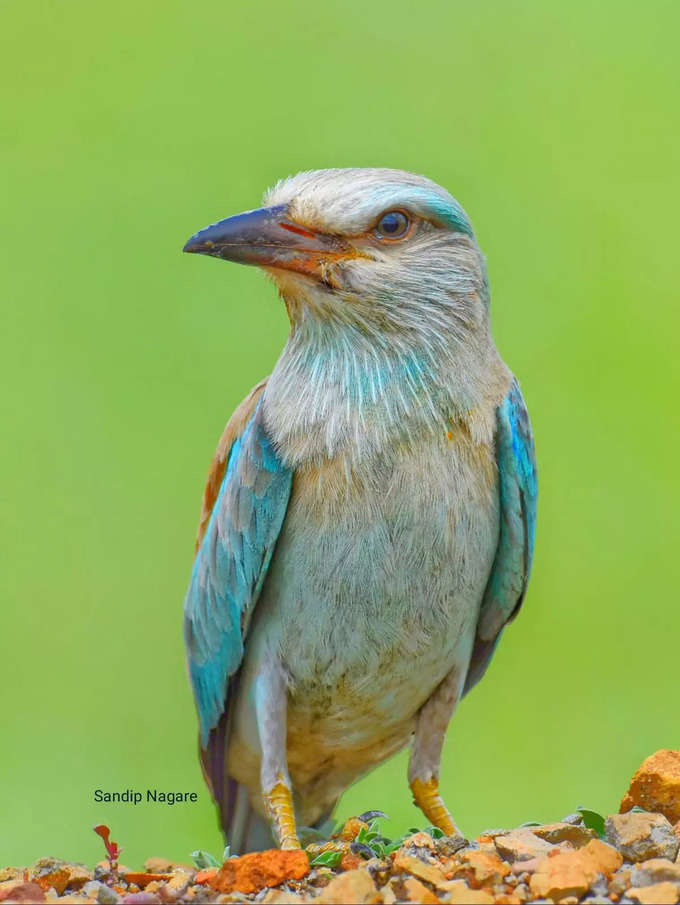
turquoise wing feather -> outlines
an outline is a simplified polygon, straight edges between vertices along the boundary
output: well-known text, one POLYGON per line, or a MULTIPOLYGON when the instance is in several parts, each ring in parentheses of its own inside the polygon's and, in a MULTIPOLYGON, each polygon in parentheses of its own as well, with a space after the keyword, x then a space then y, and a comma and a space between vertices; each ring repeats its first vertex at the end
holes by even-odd
POLYGON ((465 691, 469 690, 484 674, 505 625, 515 617, 525 596, 531 569, 535 536, 537 497, 537 478, 534 445, 529 416, 517 381, 513 380, 508 395, 497 411, 496 449, 500 499, 500 529, 496 555, 481 607, 476 639, 466 682, 465 691))
POLYGON ((189 672, 199 716, 201 746, 206 748, 211 730, 216 727, 227 705, 229 680, 238 670, 244 655, 244 641, 251 615, 262 587, 285 516, 291 491, 292 471, 283 465, 264 429, 261 398, 242 435, 233 442, 224 477, 204 535, 196 556, 185 604, 185 635, 189 672))

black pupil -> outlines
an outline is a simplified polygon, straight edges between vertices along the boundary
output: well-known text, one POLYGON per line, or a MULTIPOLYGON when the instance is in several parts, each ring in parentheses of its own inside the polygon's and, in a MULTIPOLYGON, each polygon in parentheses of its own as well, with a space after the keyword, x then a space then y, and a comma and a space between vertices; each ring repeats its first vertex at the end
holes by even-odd
POLYGON ((403 232, 406 225, 406 218, 401 212, 391 212, 384 215, 381 219, 379 225, 380 231, 386 235, 394 235, 403 232))

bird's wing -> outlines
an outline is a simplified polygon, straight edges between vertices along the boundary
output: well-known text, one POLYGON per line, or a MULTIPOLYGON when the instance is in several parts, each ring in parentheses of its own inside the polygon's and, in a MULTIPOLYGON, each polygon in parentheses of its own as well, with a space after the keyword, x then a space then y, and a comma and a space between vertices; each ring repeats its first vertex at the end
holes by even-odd
POLYGON ((222 437, 213 461, 204 496, 195 559, 185 605, 185 636, 189 673, 199 714, 201 747, 206 749, 210 734, 226 710, 229 680, 237 671, 243 658, 245 633, 264 581, 284 519, 290 495, 292 471, 282 464, 264 428, 262 410, 264 383, 254 389, 233 415, 222 437))
POLYGON ((516 616, 525 595, 531 568, 535 534, 537 491, 536 459, 529 416, 517 380, 514 378, 508 394, 497 412, 496 452, 499 481, 500 503, 500 530, 495 559, 482 603, 475 642, 465 687, 466 692, 482 677, 491 658, 504 626, 516 616))

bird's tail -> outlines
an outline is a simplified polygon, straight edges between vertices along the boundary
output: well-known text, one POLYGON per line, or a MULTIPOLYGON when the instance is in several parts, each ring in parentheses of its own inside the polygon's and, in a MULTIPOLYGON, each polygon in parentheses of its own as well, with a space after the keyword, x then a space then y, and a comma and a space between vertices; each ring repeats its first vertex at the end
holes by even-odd
POLYGON ((276 847, 270 828, 269 822, 255 811, 252 806, 247 788, 233 779, 229 778, 227 783, 231 805, 226 821, 222 825, 226 840, 230 847, 232 854, 244 854, 254 851, 260 851, 276 847))
POLYGON ((232 854, 244 854, 254 851, 259 851, 275 847, 275 843, 267 820, 260 816, 251 806, 247 788, 232 778, 227 776, 225 770, 228 736, 228 721, 226 713, 215 728, 211 731, 206 748, 199 751, 204 775, 218 810, 220 825, 232 854))

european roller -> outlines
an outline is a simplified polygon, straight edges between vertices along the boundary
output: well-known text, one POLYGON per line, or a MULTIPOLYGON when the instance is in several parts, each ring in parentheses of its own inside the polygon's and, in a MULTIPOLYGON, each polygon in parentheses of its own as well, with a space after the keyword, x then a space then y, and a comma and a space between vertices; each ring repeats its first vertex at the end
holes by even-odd
POLYGON ((409 783, 414 800, 431 823, 452 835, 457 827, 438 790, 445 731, 460 699, 483 675, 506 624, 515 617, 527 589, 534 541, 537 486, 532 432, 519 385, 498 353, 491 334, 486 267, 466 212, 444 188, 421 176, 391 169, 334 169, 301 173, 277 184, 265 197, 264 207, 221 220, 193 235, 183 250, 262 267, 277 286, 291 322, 290 335, 270 375, 250 392, 229 420, 213 460, 204 495, 194 564, 185 606, 185 634, 189 672, 199 716, 201 764, 233 851, 243 852, 276 844, 287 849, 299 847, 298 826, 320 826, 349 784, 410 743, 409 783))

